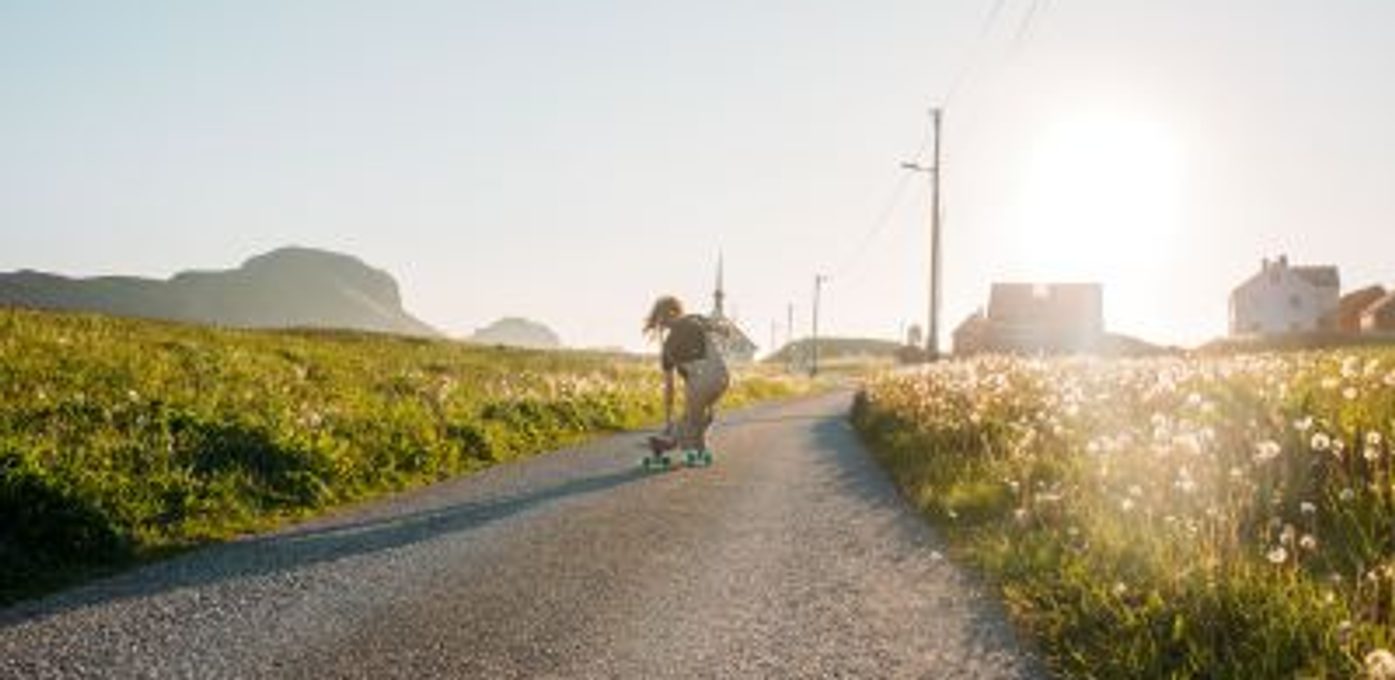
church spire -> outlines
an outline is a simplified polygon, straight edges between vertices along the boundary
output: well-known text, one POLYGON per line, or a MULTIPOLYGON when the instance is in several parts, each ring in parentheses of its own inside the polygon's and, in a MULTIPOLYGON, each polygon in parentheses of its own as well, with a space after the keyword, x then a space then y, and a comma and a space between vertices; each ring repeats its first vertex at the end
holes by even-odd
POLYGON ((714 311, 713 315, 716 317, 724 317, 724 301, 725 295, 723 281, 723 254, 719 249, 719 256, 717 266, 716 288, 714 295, 714 311))

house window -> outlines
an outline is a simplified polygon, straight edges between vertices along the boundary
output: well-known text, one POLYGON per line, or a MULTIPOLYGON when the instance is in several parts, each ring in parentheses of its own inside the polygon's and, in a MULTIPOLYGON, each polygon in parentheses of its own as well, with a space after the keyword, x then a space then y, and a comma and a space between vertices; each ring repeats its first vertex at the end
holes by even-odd
POLYGON ((1295 294, 1291 294, 1289 297, 1289 303, 1290 307, 1294 309, 1298 309, 1302 307, 1302 299, 1299 295, 1295 294))

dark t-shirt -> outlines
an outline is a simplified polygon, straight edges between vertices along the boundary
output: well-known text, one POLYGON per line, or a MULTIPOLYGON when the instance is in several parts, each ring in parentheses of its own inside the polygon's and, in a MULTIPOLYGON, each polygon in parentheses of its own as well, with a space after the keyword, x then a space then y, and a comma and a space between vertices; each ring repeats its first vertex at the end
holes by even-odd
POLYGON ((706 319, 698 315, 689 315, 679 318, 670 324, 663 346, 661 360, 663 369, 667 371, 688 362, 703 358, 706 350, 705 336, 708 325, 706 319))

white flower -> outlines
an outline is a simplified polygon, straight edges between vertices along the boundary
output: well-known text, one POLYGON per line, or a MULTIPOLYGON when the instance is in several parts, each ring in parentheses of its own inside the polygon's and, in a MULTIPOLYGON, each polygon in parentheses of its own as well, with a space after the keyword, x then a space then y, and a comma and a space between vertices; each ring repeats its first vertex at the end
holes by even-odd
POLYGON ((1135 506, 1135 502, 1130 498, 1126 498, 1122 500, 1120 505, 1122 512, 1128 513, 1132 511, 1135 506))
POLYGON ((1299 547, 1302 549, 1310 552, 1316 550, 1317 546, 1317 539, 1312 534, 1304 534, 1299 541, 1299 547))
POLYGON ((1339 499, 1344 502, 1349 502, 1355 499, 1355 493, 1353 489, 1349 488, 1344 488, 1339 494, 1339 499))
POLYGON ((1355 400, 1359 394, 1357 388, 1348 386, 1350 387, 1345 388, 1342 393, 1344 398, 1347 400, 1355 400))
POLYGON ((1315 504, 1307 501, 1300 502, 1300 510, 1302 514, 1308 515, 1312 515, 1316 513, 1317 509, 1315 504))
POLYGON ((1281 448, 1279 444, 1272 440, 1266 440, 1255 445, 1255 453, 1253 457, 1254 462, 1261 465, 1266 463, 1279 456, 1281 452, 1281 448))
POLYGON ((1376 649, 1365 656, 1364 663, 1367 676, 1373 680, 1395 680, 1395 655, 1384 649, 1376 649))
POLYGON ((1274 547, 1266 553, 1266 557, 1272 564, 1282 564, 1286 562, 1288 558, 1288 551, 1284 546, 1280 545, 1274 547))
POLYGON ((1128 490, 1129 495, 1135 498, 1143 496, 1143 491, 1139 485, 1131 485, 1128 490))
POLYGON ((1294 421, 1294 428, 1301 432, 1305 432, 1313 427, 1313 418, 1310 416, 1305 416, 1304 418, 1294 421))
POLYGON ((1327 451, 1331 446, 1332 441, 1330 436, 1322 432, 1317 432, 1311 437, 1310 446, 1314 451, 1327 451))
POLYGON ((1121 597, 1128 592, 1128 588, 1126 584, 1116 581, 1111 590, 1116 597, 1121 597))
POLYGON ((1375 430, 1367 432, 1366 441, 1369 447, 1377 447, 1381 445, 1382 441, 1382 436, 1380 432, 1375 430))

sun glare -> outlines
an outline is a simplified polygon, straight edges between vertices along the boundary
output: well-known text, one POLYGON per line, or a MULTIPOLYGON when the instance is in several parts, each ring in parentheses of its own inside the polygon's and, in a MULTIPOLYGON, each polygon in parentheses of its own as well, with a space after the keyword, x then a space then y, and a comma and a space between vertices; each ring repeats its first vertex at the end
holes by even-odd
POLYGON ((1018 260, 1033 276, 1101 280, 1146 273, 1169 250, 1179 235, 1180 161, 1176 145, 1166 130, 1144 119, 1115 114, 1089 113, 1067 118, 1048 130, 1037 145, 1026 172, 1018 239, 1018 260))

